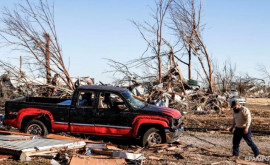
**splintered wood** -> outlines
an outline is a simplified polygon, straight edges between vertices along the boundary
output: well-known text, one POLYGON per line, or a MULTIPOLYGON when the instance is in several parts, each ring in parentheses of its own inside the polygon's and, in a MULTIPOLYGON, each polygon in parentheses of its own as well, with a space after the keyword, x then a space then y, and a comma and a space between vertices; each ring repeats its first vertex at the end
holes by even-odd
POLYGON ((78 157, 73 157, 70 163, 70 165, 96 165, 94 164, 99 165, 125 165, 127 164, 125 160, 126 159, 118 158, 113 158, 101 156, 82 156, 78 157))

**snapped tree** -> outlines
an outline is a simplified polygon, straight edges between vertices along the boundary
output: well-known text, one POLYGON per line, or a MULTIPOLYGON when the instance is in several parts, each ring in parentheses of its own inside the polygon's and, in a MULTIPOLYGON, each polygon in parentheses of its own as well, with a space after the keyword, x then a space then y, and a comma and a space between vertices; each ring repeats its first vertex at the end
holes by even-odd
POLYGON ((210 93, 213 93, 213 74, 212 63, 205 44, 203 41, 201 34, 202 29, 201 20, 201 14, 202 6, 201 2, 197 3, 196 4, 197 0, 175 0, 172 4, 170 9, 171 15, 172 20, 174 24, 174 29, 178 35, 185 47, 188 53, 189 59, 188 65, 189 71, 189 78, 191 78, 191 60, 192 54, 198 58, 199 62, 208 82, 208 89, 210 93), (206 66, 205 64, 206 61, 206 66))
POLYGON ((13 10, 6 8, 2 11, 2 19, 1 17, 2 26, 0 30, 0 35, 5 42, 5 46, 12 46, 13 50, 22 50, 26 53, 29 58, 29 63, 30 68, 37 68, 42 70, 41 72, 45 73, 45 75, 48 84, 51 84, 52 78, 52 73, 57 74, 69 89, 74 89, 74 85, 72 81, 68 71, 65 65, 60 44, 57 35, 55 22, 54 15, 54 6, 49 4, 48 0, 39 0, 36 4, 28 0, 24 0, 25 4, 17 4, 15 9, 13 10))

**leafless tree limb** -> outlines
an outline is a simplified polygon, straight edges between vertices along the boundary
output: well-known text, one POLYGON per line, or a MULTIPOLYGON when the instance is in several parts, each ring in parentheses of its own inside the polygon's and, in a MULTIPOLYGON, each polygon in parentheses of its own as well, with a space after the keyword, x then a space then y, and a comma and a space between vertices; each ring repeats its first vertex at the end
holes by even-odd
MULTIPOLYGON (((47 74, 50 75, 52 72, 59 75, 59 76, 65 83, 69 89, 74 89, 74 85, 66 68, 64 62, 61 48, 58 40, 54 18, 54 6, 50 7, 50 6, 47 0, 39 0, 37 4, 30 3, 30 0, 26 0, 26 5, 18 4, 14 10, 10 10, 5 8, 2 13, 3 17, 1 19, 3 26, 0 30, 0 35, 6 42, 10 46, 17 47, 13 50, 23 50, 31 57, 36 60, 36 65, 40 65, 47 70, 47 74)), ((48 82, 52 79, 48 76, 48 82)))
POLYGON ((189 56, 189 60, 188 64, 189 68, 189 80, 191 77, 191 54, 195 55, 198 59, 208 81, 209 87, 209 92, 212 93, 213 91, 213 79, 212 75, 213 73, 211 61, 210 57, 201 36, 201 15, 202 5, 200 2, 197 8, 196 4, 196 0, 185 0, 187 1, 179 0, 174 0, 171 6, 170 11, 172 20, 175 26, 175 28, 174 28, 176 32, 182 40, 183 43, 189 56), (204 62, 204 59, 206 59, 206 63, 207 67, 206 69, 204 62))

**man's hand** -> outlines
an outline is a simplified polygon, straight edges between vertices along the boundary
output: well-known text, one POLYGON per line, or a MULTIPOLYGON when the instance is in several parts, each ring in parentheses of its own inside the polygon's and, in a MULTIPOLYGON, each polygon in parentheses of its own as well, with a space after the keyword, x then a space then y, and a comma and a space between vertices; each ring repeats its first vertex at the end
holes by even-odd
POLYGON ((227 130, 230 131, 232 134, 233 131, 233 127, 231 127, 227 130))
POLYGON ((248 128, 245 128, 243 132, 244 134, 248 134, 248 128))

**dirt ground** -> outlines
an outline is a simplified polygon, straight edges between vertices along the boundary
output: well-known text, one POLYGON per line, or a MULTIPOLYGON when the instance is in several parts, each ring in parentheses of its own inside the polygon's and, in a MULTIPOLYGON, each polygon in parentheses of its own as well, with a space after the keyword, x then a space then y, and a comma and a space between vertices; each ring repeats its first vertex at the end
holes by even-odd
MULTIPOLYGON (((229 127, 231 126, 232 120, 232 109, 228 108, 224 110, 219 114, 215 113, 207 114, 202 114, 200 115, 193 112, 189 113, 185 116, 185 127, 189 130, 195 130, 199 131, 206 130, 225 130, 229 127)), ((252 127, 253 132, 257 132, 261 133, 270 134, 270 99, 268 98, 247 98, 247 104, 246 106, 250 109, 252 117, 252 127)))
MULTIPOLYGON (((253 134, 252 136, 253 140, 258 147, 261 153, 260 158, 255 159, 251 150, 244 140, 241 141, 240 148, 240 156, 238 160, 232 157, 232 134, 221 132, 230 126, 232 117, 232 113, 229 109, 220 114, 212 114, 200 115, 190 114, 186 115, 186 119, 185 124, 188 129, 185 131, 178 144, 164 145, 156 146, 141 150, 140 153, 142 153, 146 159, 143 164, 163 165, 164 164, 177 164, 175 165, 184 164, 186 165, 191 164, 214 164, 212 165, 225 164, 270 164, 270 135, 268 131, 270 130, 270 99, 261 99, 254 98, 250 99, 247 99, 247 107, 251 110, 253 119, 252 126, 253 134), (197 131, 187 131, 192 128, 197 131)), ((123 148, 134 152, 140 148, 132 147, 127 144, 121 144, 123 148)))
POLYGON ((232 113, 230 109, 226 110, 220 114, 208 114, 204 115, 190 114, 186 114, 185 125, 188 130, 195 130, 198 132, 192 131, 185 131, 181 139, 181 145, 176 145, 175 149, 170 151, 166 149, 160 150, 146 150, 145 152, 148 158, 145 162, 147 164, 155 164, 159 165, 164 164, 214 164, 212 165, 221 164, 270 164, 270 136, 269 132, 270 128, 270 98, 248 98, 246 106, 251 110, 252 116, 252 126, 253 134, 252 136, 253 140, 259 149, 261 154, 259 158, 255 159, 249 146, 242 139, 240 146, 240 156, 238 160, 232 157, 232 134, 228 133, 220 133, 231 125, 232 113), (159 158, 159 160, 150 159, 153 154, 155 159, 159 158))
POLYGON ((181 139, 181 144, 163 149, 159 149, 155 150, 148 149, 144 151, 145 155, 149 158, 144 162, 147 164, 155 164, 159 165, 164 164, 256 164, 269 164, 270 146, 270 136, 253 136, 254 141, 260 150, 261 154, 261 158, 256 161, 252 161, 253 155, 252 151, 246 143, 242 139, 240 146, 240 156, 238 160, 232 157, 232 134, 224 134, 216 132, 207 133, 203 132, 194 132, 186 131, 181 139), (150 160, 153 155, 155 159, 159 158, 159 160, 150 160), (175 147, 175 149, 171 150, 169 149, 175 147))

